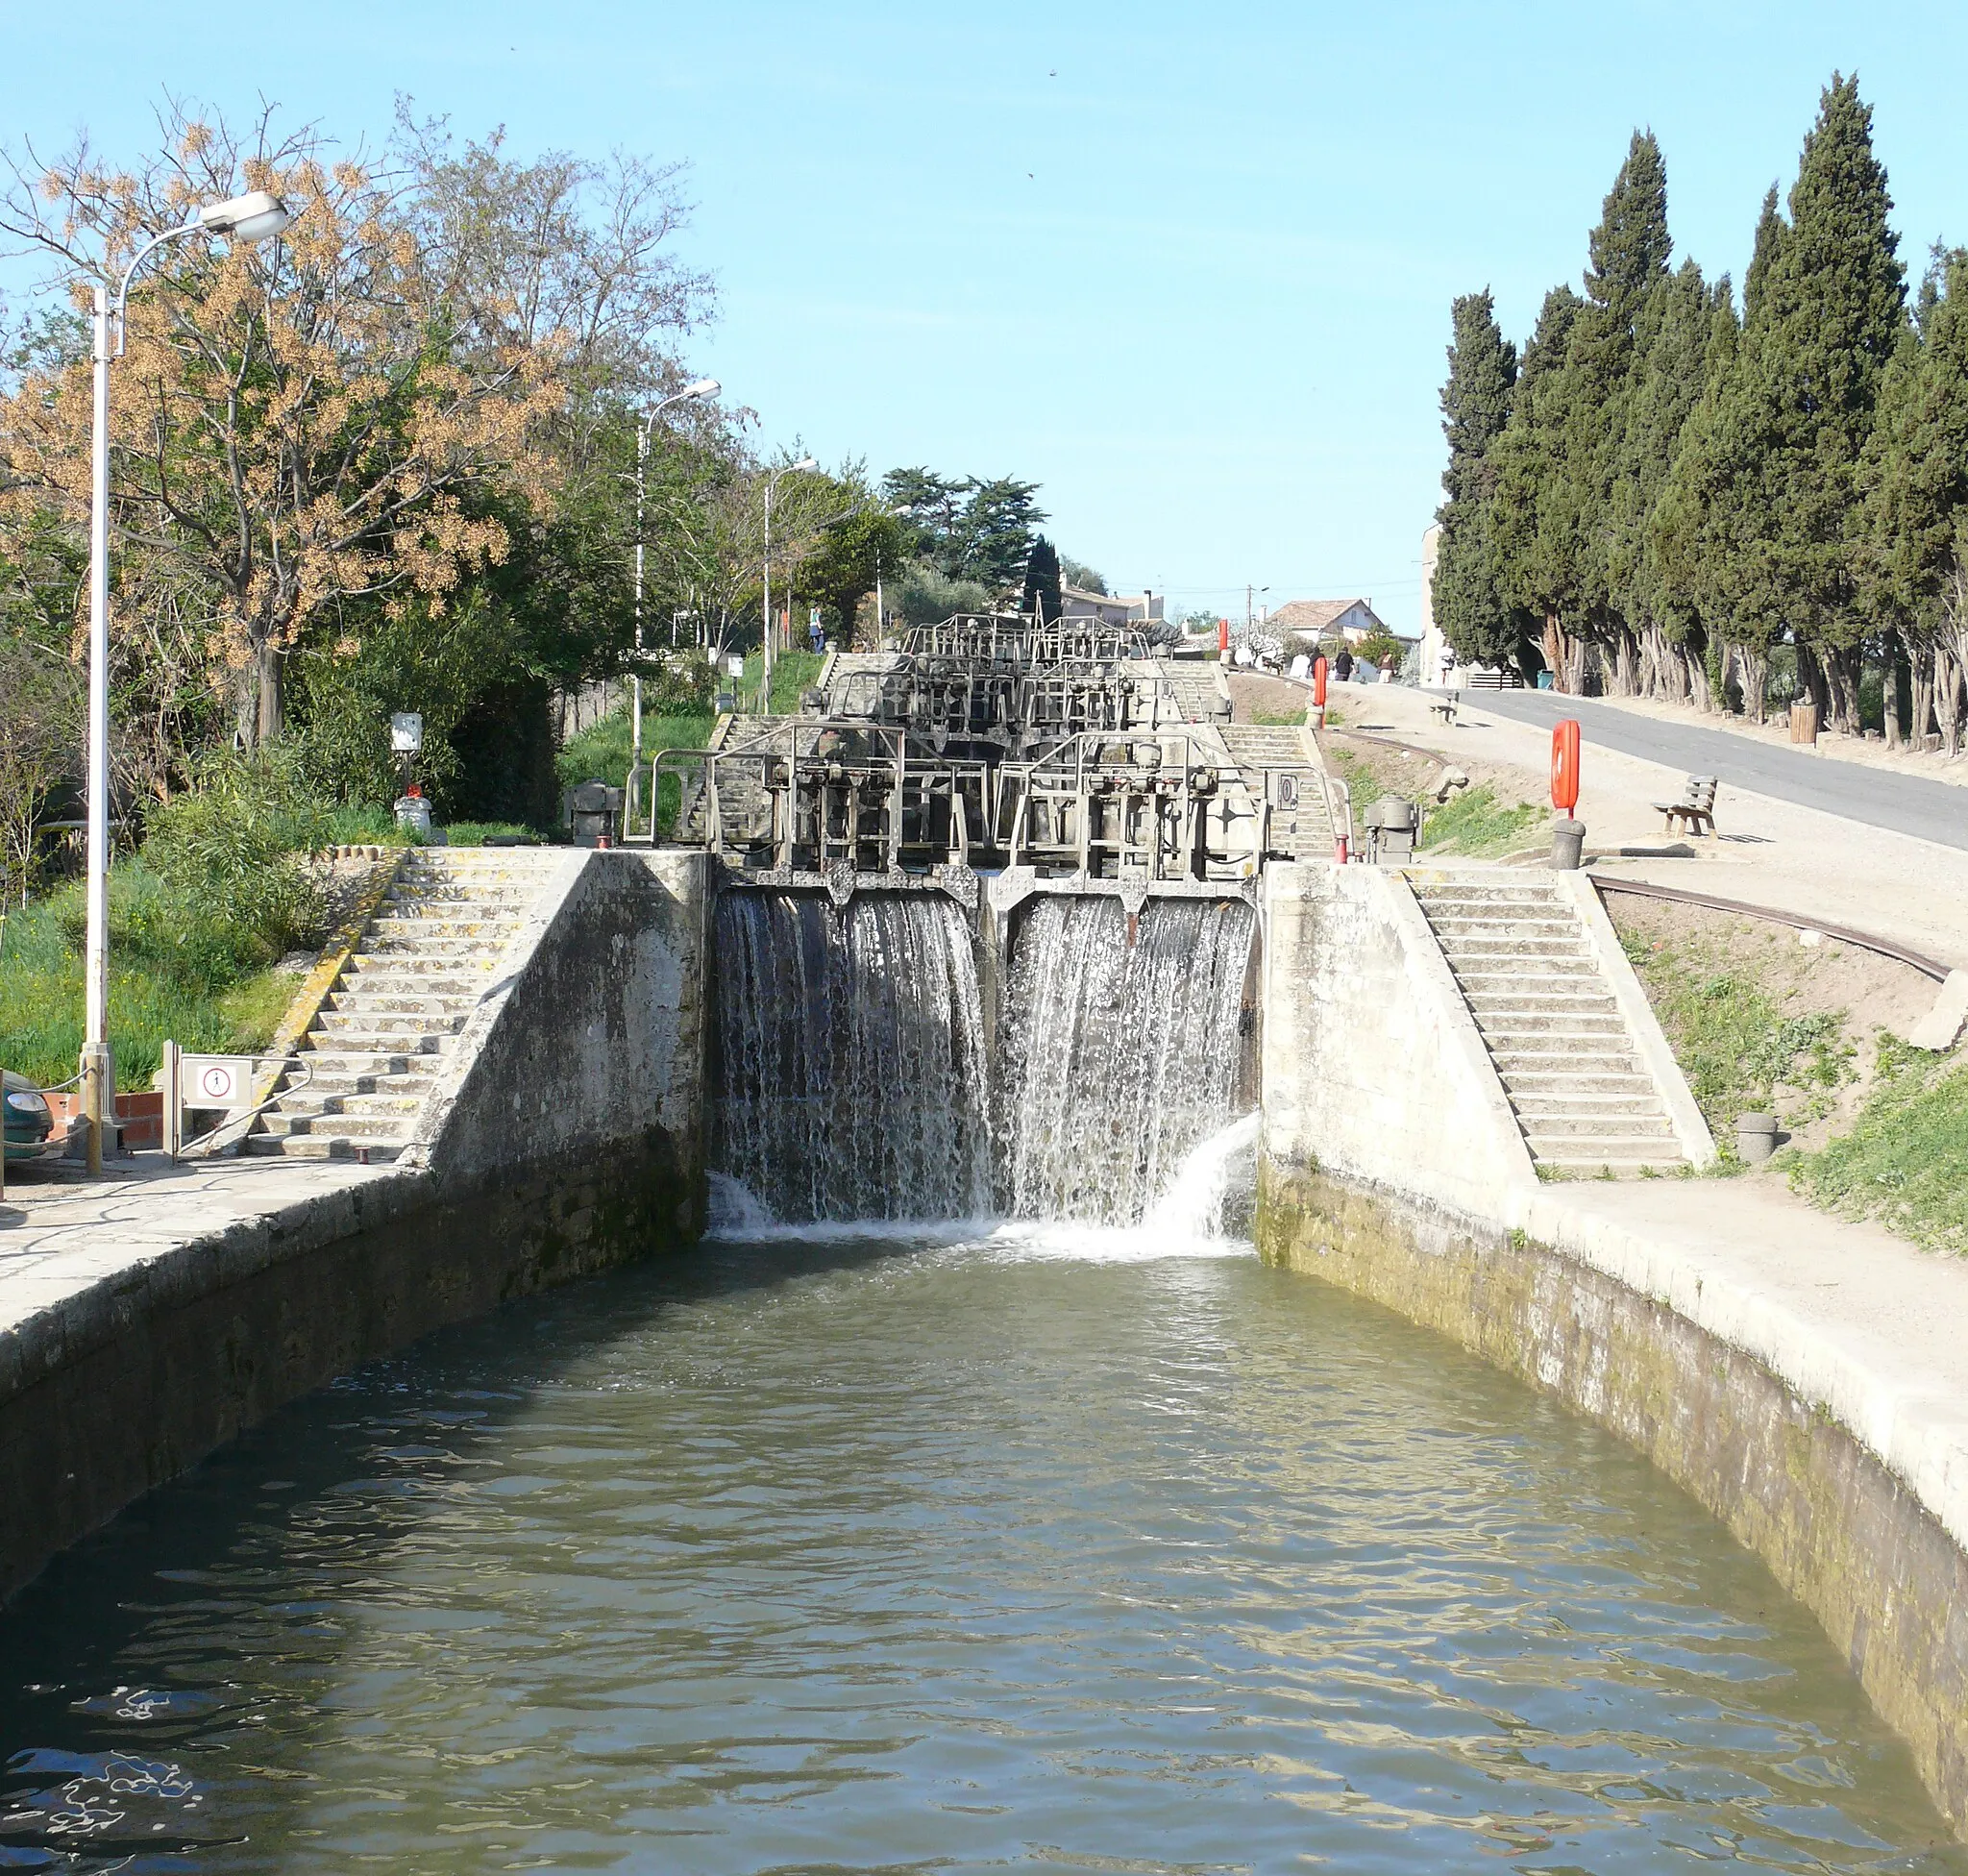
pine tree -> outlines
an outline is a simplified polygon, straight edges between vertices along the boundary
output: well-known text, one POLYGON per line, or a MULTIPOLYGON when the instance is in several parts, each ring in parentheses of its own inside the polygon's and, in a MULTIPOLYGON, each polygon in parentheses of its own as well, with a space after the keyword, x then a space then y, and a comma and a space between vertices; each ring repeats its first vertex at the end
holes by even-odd
POLYGON ((1492 510, 1496 473, 1489 452, 1508 421, 1517 366, 1515 350, 1498 328, 1491 293, 1487 289, 1456 298, 1452 305, 1453 342, 1448 351, 1449 374, 1441 392, 1443 430, 1450 456, 1442 479, 1445 500, 1436 516, 1443 527, 1432 594, 1434 621, 1464 661, 1504 664, 1514 659, 1522 637, 1522 618, 1502 596, 1492 510))
POLYGON ((1759 283, 1760 302, 1746 325, 1744 390, 1763 406, 1759 414, 1774 440, 1767 488, 1775 497, 1755 533, 1799 651, 1800 671, 1838 728, 1856 734, 1863 619, 1859 605, 1859 564, 1865 534, 1859 465, 1873 424, 1881 380, 1906 330, 1904 267, 1897 259, 1885 173, 1872 152, 1870 111, 1858 97, 1856 80, 1835 75, 1825 92, 1789 197, 1789 218, 1759 283))

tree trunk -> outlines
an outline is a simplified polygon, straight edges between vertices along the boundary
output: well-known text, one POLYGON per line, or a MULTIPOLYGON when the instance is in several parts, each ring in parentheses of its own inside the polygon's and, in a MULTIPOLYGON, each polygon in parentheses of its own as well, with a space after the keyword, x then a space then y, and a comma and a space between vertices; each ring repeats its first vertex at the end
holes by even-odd
POLYGON ((1684 681, 1687 699, 1705 713, 1712 712, 1714 704, 1710 684, 1710 676, 1702 650, 1684 644, 1675 647, 1677 666, 1684 681))
POLYGON ((1932 720, 1933 657, 1931 641, 1917 638, 1907 647, 1911 675, 1911 707, 1908 735, 1914 749, 1921 749, 1932 720))
POLYGON ((1733 649, 1743 704, 1743 715, 1753 724, 1759 725, 1763 722, 1766 709, 1769 668, 1767 651, 1761 648, 1739 646, 1733 649))
POLYGON ((1569 684, 1564 632, 1555 610, 1547 610, 1544 617, 1542 648, 1545 667, 1551 673, 1553 689, 1562 693, 1569 692, 1569 684))
POLYGON ((1933 685, 1933 700, 1945 754, 1952 759, 1958 752, 1961 673, 1950 647, 1937 643, 1933 649, 1934 679, 1933 685))
POLYGON ((1887 748, 1897 750, 1904 745, 1902 700, 1902 685, 1905 680, 1906 661, 1899 635, 1895 630, 1886 634, 1884 649, 1886 655, 1882 685, 1883 734, 1887 748))
POLYGON ((1814 705, 1820 726, 1829 727, 1831 719, 1831 703, 1828 684, 1823 668, 1813 649, 1798 639, 1794 643, 1798 679, 1798 686, 1804 698, 1814 705))
POLYGON ((1862 652, 1857 646, 1835 649, 1825 657, 1824 665, 1833 709, 1833 727, 1843 733, 1857 738, 1864 732, 1858 692, 1862 671, 1862 652))

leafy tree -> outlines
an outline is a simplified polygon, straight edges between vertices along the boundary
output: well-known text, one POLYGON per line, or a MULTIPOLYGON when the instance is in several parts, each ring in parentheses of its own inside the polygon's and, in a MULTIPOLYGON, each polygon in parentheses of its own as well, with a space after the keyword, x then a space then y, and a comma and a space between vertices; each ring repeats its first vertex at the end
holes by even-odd
POLYGON ((1524 632, 1524 616, 1508 602, 1503 589, 1504 572, 1493 510, 1498 471, 1490 451, 1508 422, 1517 372, 1516 351, 1497 326, 1491 293, 1488 289, 1457 298, 1452 305, 1453 341, 1448 351, 1449 374, 1440 397, 1449 458, 1442 480, 1445 501, 1436 516, 1443 527, 1432 593, 1434 619, 1450 644, 1465 661, 1504 664, 1515 660, 1524 632))
POLYGON ((1007 477, 974 482, 957 528, 954 544, 956 564, 952 570, 1008 598, 1017 592, 1040 525, 1047 516, 1036 504, 1037 484, 1007 477))
POLYGON ((36 822, 51 791, 81 770, 82 689, 75 668, 24 637, 0 634, 0 916, 11 900, 25 901, 36 880, 36 822))
MULTIPOLYGON (((186 203, 265 186, 297 210, 286 235, 259 250, 187 240, 165 251, 130 308, 127 352, 114 373, 111 413, 119 619, 149 621, 202 607, 208 681, 231 695, 241 738, 255 744, 281 729, 284 664, 310 632, 347 633, 349 608, 367 601, 437 611, 510 552, 513 539, 487 497, 493 490, 547 513, 579 405, 600 377, 656 368, 652 338, 683 330, 697 309, 697 284, 660 264, 659 246, 681 217, 671 175, 627 165, 608 175, 560 157, 520 169, 481 145, 455 159, 434 133, 399 149, 388 165, 339 159, 312 130, 281 138, 266 120, 245 132, 169 111, 166 144, 127 176, 105 168, 83 142, 56 164, 19 163, 0 199, 0 226, 51 260, 53 287, 79 295, 154 233, 181 225, 186 203)), ((11 522, 49 507, 79 528, 87 502, 89 390, 86 359, 43 358, 24 374, 0 424, 11 522)))
POLYGON ((1110 590, 1103 576, 1092 567, 1069 555, 1061 555, 1059 560, 1062 581, 1083 591, 1106 596, 1110 590))

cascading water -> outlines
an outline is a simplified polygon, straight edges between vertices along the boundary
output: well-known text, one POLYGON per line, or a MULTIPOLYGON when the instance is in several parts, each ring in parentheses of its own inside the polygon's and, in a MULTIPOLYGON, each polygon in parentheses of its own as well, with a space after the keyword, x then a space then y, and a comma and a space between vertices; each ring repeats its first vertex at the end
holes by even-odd
POLYGON ((957 905, 936 893, 863 893, 839 909, 822 895, 732 890, 716 901, 715 1017, 721 1074, 715 1123, 717 1167, 784 1222, 971 1218, 989 1212, 991 1193, 983 1026, 969 925, 957 905))
POLYGON ((1005 1006, 998 1115, 1002 1191, 1014 1217, 1135 1223, 1170 1185, 1192 1149, 1231 1122, 1240 1070, 1242 994, 1251 950, 1253 913, 1244 901, 1152 898, 1140 914, 1131 947, 1123 906, 1113 897, 1039 896, 1024 908, 1014 944, 1005 1006))

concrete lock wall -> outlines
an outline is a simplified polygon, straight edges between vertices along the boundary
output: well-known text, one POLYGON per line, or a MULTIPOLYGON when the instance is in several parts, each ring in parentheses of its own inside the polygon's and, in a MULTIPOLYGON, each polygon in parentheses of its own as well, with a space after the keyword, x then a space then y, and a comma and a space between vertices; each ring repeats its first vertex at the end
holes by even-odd
POLYGON ((1821 1621, 1885 1720, 1908 1741, 1923 1779, 1957 1834, 1968 1835, 1968 1444, 1957 1406, 1906 1401, 1903 1376, 1870 1367, 1759 1287, 1754 1277, 1608 1223, 1571 1189, 1538 1183, 1481 1047, 1437 948, 1418 949, 1405 882, 1370 869, 1279 868, 1267 887, 1267 1054, 1256 1234, 1264 1258, 1380 1302, 1561 1397, 1636 1446, 1725 1523, 1821 1621))
POLYGON ((62 1548, 285 1402, 365 1361, 499 1303, 698 1237, 703 1220, 703 1073, 708 872, 702 855, 602 852, 572 856, 542 896, 503 976, 471 1019, 449 1084, 435 1091, 410 1150, 393 1169, 310 1169, 308 1193, 171 1246, 90 1258, 89 1278, 0 1332, 0 1593, 11 1594, 62 1548))

